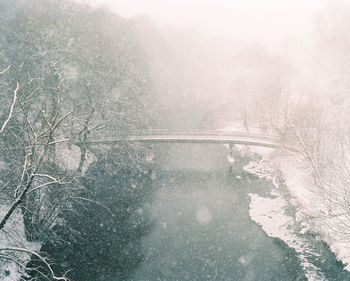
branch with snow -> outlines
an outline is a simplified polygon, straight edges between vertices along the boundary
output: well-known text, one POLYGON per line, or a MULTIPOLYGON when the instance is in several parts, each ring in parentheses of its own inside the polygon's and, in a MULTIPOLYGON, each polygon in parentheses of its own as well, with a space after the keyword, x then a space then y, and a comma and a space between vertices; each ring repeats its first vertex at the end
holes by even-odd
POLYGON ((54 280, 61 281, 67 281, 69 280, 65 275, 60 277, 61 276, 56 276, 52 268, 52 267, 45 257, 44 257, 38 253, 25 248, 9 247, 0 248, 0 249, 0 257, 8 259, 14 262, 22 267, 24 265, 14 257, 8 254, 5 254, 1 253, 2 252, 21 252, 26 254, 32 256, 32 255, 38 258, 42 261, 49 271, 51 276, 54 280))
POLYGON ((39 155, 34 167, 33 167, 26 184, 22 191, 18 196, 14 202, 9 210, 0 222, 0 230, 4 228, 5 225, 13 213, 16 209, 25 199, 32 186, 35 177, 39 169, 50 146, 50 143, 53 136, 54 132, 59 126, 72 112, 72 110, 58 119, 58 111, 52 119, 52 123, 48 121, 50 120, 46 120, 49 127, 49 129, 44 131, 48 133, 45 142, 43 149, 39 155))
POLYGON ((6 127, 11 118, 13 114, 14 109, 17 98, 17 93, 19 89, 19 84, 17 81, 16 86, 16 87, 14 91, 13 92, 13 99, 10 109, 10 111, 7 118, 4 122, 0 130, 0 133, 2 133, 6 127))
POLYGON ((10 65, 2 71, 0 72, 0 76, 1 75, 7 72, 11 67, 11 65, 10 65))

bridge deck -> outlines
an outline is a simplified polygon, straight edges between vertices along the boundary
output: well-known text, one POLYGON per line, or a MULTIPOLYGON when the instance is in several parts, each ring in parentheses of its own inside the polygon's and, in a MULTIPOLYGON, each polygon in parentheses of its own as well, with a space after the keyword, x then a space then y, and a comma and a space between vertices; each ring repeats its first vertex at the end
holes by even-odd
POLYGON ((209 143, 232 144, 236 144, 277 148, 284 148, 281 138, 275 136, 271 136, 260 134, 240 132, 209 131, 172 132, 168 131, 142 131, 140 132, 133 132, 129 134, 122 134, 116 137, 102 140, 93 140, 85 142, 85 144, 95 145, 100 144, 116 144, 126 142, 158 143, 209 143))

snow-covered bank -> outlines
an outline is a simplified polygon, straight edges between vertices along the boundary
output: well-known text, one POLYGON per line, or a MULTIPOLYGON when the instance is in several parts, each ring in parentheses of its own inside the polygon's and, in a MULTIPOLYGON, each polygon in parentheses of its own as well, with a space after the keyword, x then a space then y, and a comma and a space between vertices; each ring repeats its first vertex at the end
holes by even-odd
MULTIPOLYGON (((0 249, 12 247, 17 248, 21 248, 26 249, 30 251, 38 251, 41 247, 40 243, 36 242, 29 242, 26 240, 25 231, 22 214, 19 209, 15 211, 2 230, 0 230, 0 249)), ((29 256, 23 252, 9 251, 1 251, 0 255, 4 255, 0 262, 0 281, 15 281, 20 280, 24 273, 24 269, 20 265, 20 264, 24 265, 29 260, 29 256), (17 262, 16 264, 15 259, 17 262)), ((0 205, 0 218, 3 218, 11 207, 7 202, 6 198, 1 198, 0 205)), ((6 163, 0 160, 0 172, 6 168, 6 163)))
MULTIPOLYGON (((11 247, 18 248, 22 248, 31 251, 38 251, 42 245, 38 242, 29 242, 26 240, 24 224, 23 222, 22 215, 18 209, 12 216, 5 226, 3 230, 0 231, 0 248, 7 248, 11 247)), ((24 269, 19 264, 25 265, 26 262, 29 261, 30 256, 22 252, 14 251, 8 252, 10 251, 4 252, 3 251, 0 253, 14 259, 12 260, 5 257, 0 261, 0 281, 14 281, 21 280, 21 277, 24 273, 24 269), (14 260, 18 261, 17 264, 14 260)), ((6 204, 1 204, 0 209, 0 217, 4 217, 10 206, 6 204)))
POLYGON ((350 225, 350 217, 343 214, 344 211, 340 208, 337 209, 335 204, 331 208, 324 194, 314 187, 314 185, 311 174, 307 170, 302 168, 301 164, 297 160, 292 158, 281 160, 279 167, 283 174, 287 186, 290 192, 296 200, 295 201, 296 205, 298 208, 297 218, 304 227, 303 232, 309 231, 319 236, 322 240, 326 242, 339 261, 346 265, 344 269, 350 271, 350 239, 343 236, 342 227, 350 225))
POLYGON ((282 196, 276 192, 272 194, 274 198, 263 197, 256 194, 249 194, 251 199, 250 206, 250 217, 261 226, 268 236, 278 238, 285 242, 289 247, 295 250, 299 259, 306 276, 309 281, 319 281, 326 280, 320 269, 308 260, 308 256, 314 256, 318 254, 313 248, 310 242, 296 235, 293 230, 294 220, 291 216, 287 215, 284 210, 288 204, 282 196))
MULTIPOLYGON (((300 231, 301 234, 308 232, 315 234, 321 239, 326 242, 339 261, 346 265, 345 269, 350 271, 350 239, 344 235, 344 227, 350 227, 350 216, 344 216, 344 209, 334 204, 330 205, 330 198, 327 198, 319 189, 315 188, 313 178, 309 169, 304 166, 302 161, 294 155, 282 154, 274 149, 257 147, 237 146, 239 153, 251 157, 258 154, 257 162, 250 162, 244 169, 258 176, 270 180, 278 189, 278 181, 283 181, 287 187, 291 197, 290 202, 296 209, 296 221, 303 227, 300 231)), ((221 129, 227 131, 244 131, 244 128, 239 124, 233 124, 233 126, 221 129)), ((262 228, 269 234, 270 230, 265 226, 262 228)), ((259 221, 264 215, 264 208, 262 208, 262 212, 259 221)), ((252 195, 252 202, 258 199, 252 195)), ((257 128, 254 132, 261 133, 257 128)), ((253 217, 257 220, 256 212, 253 217)), ((256 203, 252 203, 256 208, 256 203)), ((262 224, 267 221, 262 220, 262 224)), ((277 216, 277 220, 281 217, 277 216)))
POLYGON ((301 234, 308 232, 315 234, 326 243, 339 261, 346 265, 344 269, 350 271, 350 245, 348 240, 344 241, 344 237, 340 237, 339 232, 341 228, 338 224, 350 225, 349 217, 339 215, 340 211, 334 209, 330 210, 324 195, 315 189, 311 173, 307 169, 303 167, 299 160, 291 156, 279 156, 273 153, 269 154, 265 153, 259 163, 252 162, 244 169, 260 177, 263 177, 271 181, 275 186, 278 181, 275 175, 280 175, 288 189, 291 198, 290 202, 296 209, 296 221, 303 227, 300 231, 301 234), (276 169, 281 172, 279 174, 276 169))
POLYGON ((326 280, 320 269, 310 261, 310 257, 317 256, 318 254, 311 242, 300 235, 296 232, 295 222, 295 218, 285 212, 290 204, 280 193, 279 189, 280 177, 278 172, 265 161, 261 159, 259 162, 251 162, 243 168, 246 171, 256 175, 260 178, 264 178, 272 183, 274 187, 267 196, 262 196, 254 193, 250 193, 249 214, 252 220, 259 224, 268 236, 278 238, 280 239, 296 252, 306 276, 309 281, 317 281, 326 280))

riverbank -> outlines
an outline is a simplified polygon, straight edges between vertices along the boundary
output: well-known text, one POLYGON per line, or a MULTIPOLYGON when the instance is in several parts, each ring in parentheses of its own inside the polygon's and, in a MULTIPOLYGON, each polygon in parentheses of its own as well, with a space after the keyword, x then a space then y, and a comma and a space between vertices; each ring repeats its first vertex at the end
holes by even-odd
MULTIPOLYGON (((343 228, 349 228, 350 224, 350 217, 344 213, 344 207, 337 207, 337 202, 332 202, 340 199, 332 198, 328 198, 324 195, 327 191, 321 191, 315 187, 314 181, 309 168, 305 167, 305 163, 296 155, 278 151, 274 149, 249 146, 236 146, 239 155, 250 158, 255 156, 255 163, 248 168, 252 173, 270 180, 276 186, 278 180, 285 185, 291 197, 290 202, 296 209, 295 219, 301 227, 300 234, 308 233, 315 236, 326 243, 339 261, 345 265, 344 270, 350 271, 350 242, 347 233, 343 228)), ((245 130, 239 122, 221 130, 227 131, 243 131, 245 130)), ((251 129, 257 133, 262 133, 260 129, 251 129)), ((345 196, 340 194, 341 197, 345 196)))
MULTIPOLYGON (((324 236, 319 232, 317 227, 321 227, 326 228, 328 222, 320 220, 318 212, 322 211, 323 206, 320 195, 318 199, 310 190, 311 181, 306 172, 297 168, 297 163, 295 159, 290 158, 288 163, 284 157, 282 164, 274 151, 263 150, 263 153, 254 153, 252 148, 249 153, 250 157, 255 154, 255 161, 251 161, 244 169, 249 172, 258 176, 266 179, 273 183, 274 187, 269 196, 263 198, 253 195, 251 204, 252 206, 251 216, 264 230, 270 236, 279 238, 287 243, 289 247, 294 248, 298 254, 301 263, 306 273, 307 278, 311 281, 328 280, 350 280, 350 273, 347 269, 346 264, 338 254, 334 247, 342 247, 330 236, 324 236), (253 209, 259 209, 258 214, 254 213, 253 209), (309 225, 315 221, 319 224, 309 225), (327 238, 331 238, 331 241, 327 241, 327 238)), ((343 252, 348 248, 342 248, 343 252)), ((328 234, 333 229, 329 229, 328 234)))

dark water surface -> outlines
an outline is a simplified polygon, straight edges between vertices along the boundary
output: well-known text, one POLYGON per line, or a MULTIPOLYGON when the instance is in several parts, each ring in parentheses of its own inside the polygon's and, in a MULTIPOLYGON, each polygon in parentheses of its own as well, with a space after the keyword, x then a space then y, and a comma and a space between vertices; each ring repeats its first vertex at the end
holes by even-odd
MULTIPOLYGON (((247 180, 245 179, 229 184, 227 178, 221 173, 203 173, 191 171, 185 172, 177 171, 162 174, 159 179, 160 188, 155 203, 152 208, 152 214, 158 225, 149 238, 144 241, 144 248, 148 251, 147 258, 142 267, 138 272, 136 280, 306 280, 294 252, 281 242, 267 236, 259 226, 249 218, 249 214, 247 190, 247 180)), ((256 179, 248 183, 261 186, 267 184, 262 180, 256 179)))
MULTIPOLYGON (((208 145, 203 147, 179 146, 167 146, 159 148, 157 157, 158 161, 155 169, 157 190, 154 202, 150 207, 152 216, 157 224, 150 236, 143 241, 143 247, 147 258, 137 271, 134 280, 294 280, 307 280, 305 271, 295 250, 289 247, 280 239, 267 236, 260 226, 249 218, 249 193, 254 193, 265 197, 274 186, 265 179, 261 179, 251 174, 242 171, 241 167, 247 163, 248 159, 237 159, 233 175, 229 173, 226 161, 227 151, 225 147, 208 145)), ((302 238, 311 240, 319 255, 308 259, 323 271, 324 280, 350 280, 349 274, 342 270, 342 264, 337 262, 327 246, 311 236, 302 238)), ((293 214, 293 209, 288 211, 293 214)))

